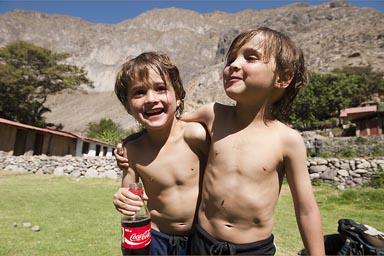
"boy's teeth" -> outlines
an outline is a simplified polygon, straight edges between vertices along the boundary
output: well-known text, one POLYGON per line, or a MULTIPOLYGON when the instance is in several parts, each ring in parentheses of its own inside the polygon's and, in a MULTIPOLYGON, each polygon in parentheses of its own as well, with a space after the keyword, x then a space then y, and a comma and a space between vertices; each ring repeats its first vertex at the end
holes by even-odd
POLYGON ((149 114, 159 113, 163 111, 159 109, 157 110, 152 110, 146 112, 149 114))

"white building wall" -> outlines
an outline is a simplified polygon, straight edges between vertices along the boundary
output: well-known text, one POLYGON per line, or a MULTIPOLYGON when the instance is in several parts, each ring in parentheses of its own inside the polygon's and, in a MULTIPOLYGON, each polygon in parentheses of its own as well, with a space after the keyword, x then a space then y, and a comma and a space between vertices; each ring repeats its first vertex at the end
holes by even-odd
POLYGON ((79 139, 77 139, 76 148, 76 156, 81 157, 82 155, 82 153, 83 141, 79 139))
POLYGON ((109 147, 108 146, 108 150, 106 156, 113 156, 113 148, 109 147))
MULTIPOLYGON (((76 147, 76 156, 80 157, 85 156, 96 156, 96 147, 97 143, 93 142, 86 141, 85 143, 89 143, 89 149, 88 153, 84 154, 82 153, 84 140, 78 139, 77 138, 76 147)), ((101 145, 99 144, 101 147, 100 151, 98 156, 104 156, 104 152, 103 148, 106 147, 107 147, 107 151, 106 156, 113 156, 113 148, 114 147, 101 145)))
POLYGON ((89 142, 90 144, 89 148, 89 152, 88 152, 87 156, 96 156, 96 143, 89 142))

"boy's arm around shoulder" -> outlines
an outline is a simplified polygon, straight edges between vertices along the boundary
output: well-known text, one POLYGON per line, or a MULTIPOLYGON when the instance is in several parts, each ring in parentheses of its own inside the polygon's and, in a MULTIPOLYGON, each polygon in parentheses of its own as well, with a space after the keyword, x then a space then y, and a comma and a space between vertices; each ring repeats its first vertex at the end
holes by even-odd
POLYGON ((205 126, 203 124, 195 122, 188 122, 190 123, 186 123, 185 133, 184 135, 186 140, 190 146, 193 150, 198 151, 199 157, 203 157, 205 161, 206 160, 208 156, 209 147, 210 141, 210 137, 205 126))
POLYGON ((138 138, 143 135, 146 131, 147 130, 142 130, 135 133, 129 135, 125 138, 123 139, 117 144, 115 149, 113 153, 117 162, 118 167, 122 170, 125 168, 129 167, 129 161, 127 155, 125 144, 138 138))
POLYGON ((322 226, 320 212, 313 193, 312 186, 308 171, 307 164, 306 151, 303 139, 299 133, 293 129, 287 128, 288 132, 284 132, 284 136, 283 140, 284 144, 284 167, 287 179, 291 192, 294 204, 296 219, 304 245, 310 255, 325 255, 322 226))
POLYGON ((204 105, 198 109, 191 113, 189 113, 182 117, 181 120, 188 122, 197 122, 202 123, 207 127, 209 126, 213 119, 214 115, 214 108, 216 104, 217 103, 210 103, 205 105, 204 105))

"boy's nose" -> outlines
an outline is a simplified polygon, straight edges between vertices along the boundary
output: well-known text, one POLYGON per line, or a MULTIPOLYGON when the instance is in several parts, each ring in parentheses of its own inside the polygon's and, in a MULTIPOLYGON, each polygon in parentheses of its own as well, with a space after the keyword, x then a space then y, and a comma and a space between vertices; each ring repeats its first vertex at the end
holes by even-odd
POLYGON ((151 90, 148 90, 146 95, 146 99, 145 102, 148 103, 156 102, 158 101, 157 96, 155 92, 151 90))
POLYGON ((240 59, 238 58, 236 59, 230 64, 230 68, 236 70, 240 69, 241 63, 240 59))

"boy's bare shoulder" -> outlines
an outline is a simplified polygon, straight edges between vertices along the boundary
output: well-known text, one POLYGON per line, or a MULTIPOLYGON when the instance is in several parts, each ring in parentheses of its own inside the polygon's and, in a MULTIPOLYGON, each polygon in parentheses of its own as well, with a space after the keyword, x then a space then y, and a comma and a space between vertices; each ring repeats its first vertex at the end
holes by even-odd
POLYGON ((185 141, 193 150, 196 149, 203 155, 201 156, 207 157, 210 140, 210 136, 208 135, 206 127, 202 124, 197 122, 184 122, 184 139, 185 141))
POLYGON ((226 105, 217 102, 213 102, 204 105, 200 107, 197 111, 200 111, 212 113, 219 111, 219 112, 223 111, 227 111, 234 108, 234 106, 226 105))
POLYGON ((184 136, 186 140, 205 140, 207 135, 206 129, 204 125, 200 123, 196 122, 183 122, 184 128, 184 136))
POLYGON ((296 130, 280 122, 279 123, 279 135, 286 147, 292 147, 300 145, 304 142, 300 133, 296 130))
POLYGON ((146 136, 147 132, 146 130, 141 130, 141 131, 134 133, 130 135, 123 140, 124 145, 128 148, 129 147, 135 146, 139 144, 146 136))

